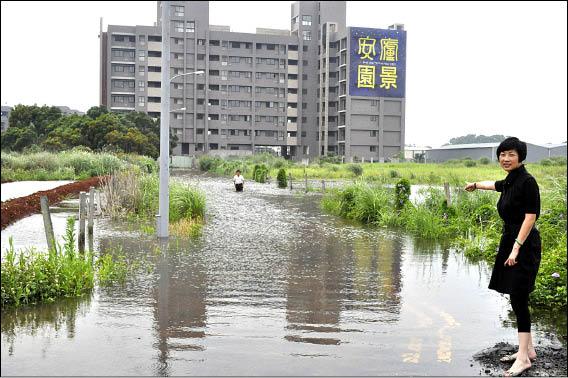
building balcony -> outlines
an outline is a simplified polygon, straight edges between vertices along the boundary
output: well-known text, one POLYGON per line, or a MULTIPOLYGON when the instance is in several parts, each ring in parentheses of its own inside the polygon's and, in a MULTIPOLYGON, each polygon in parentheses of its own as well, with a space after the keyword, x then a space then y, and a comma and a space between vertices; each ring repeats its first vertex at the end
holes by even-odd
POLYGON ((147 108, 148 112, 160 112, 161 110, 161 103, 152 102, 148 102, 147 104, 147 108))
POLYGON ((298 86, 298 80, 288 80, 288 88, 296 88, 297 90, 298 86))
POLYGON ((284 145, 284 138, 281 138, 280 140, 276 137, 260 136, 256 136, 255 139, 255 144, 258 145, 284 145))
POLYGON ((296 103, 298 102, 298 98, 297 94, 292 94, 288 93, 287 97, 287 101, 290 102, 296 103))
POLYGON ((147 73, 148 81, 156 81, 161 82, 161 72, 149 72, 147 73))
POLYGON ((290 132, 297 132, 297 123, 295 122, 290 122, 288 123, 287 124, 287 131, 290 132))
POLYGON ((297 76, 298 72, 298 66, 290 65, 288 67, 288 74, 296 74, 297 76))
POLYGON ((287 143, 285 144, 289 145, 294 146, 298 145, 298 138, 296 137, 288 137, 287 139, 287 143))
POLYGON ((151 66, 156 66, 161 67, 161 57, 148 57, 148 65, 151 66))
POLYGON ((299 57, 298 51, 288 51, 288 59, 297 60, 298 60, 298 55, 299 57))
POLYGON ((288 108, 287 111, 287 116, 290 117, 297 117, 298 115, 298 113, 297 108, 288 108))
POLYGON ((162 49, 162 42, 148 42, 148 51, 161 51, 162 49))
POLYGON ((161 88, 152 87, 148 87, 147 92, 148 90, 148 96, 153 97, 161 97, 161 88))

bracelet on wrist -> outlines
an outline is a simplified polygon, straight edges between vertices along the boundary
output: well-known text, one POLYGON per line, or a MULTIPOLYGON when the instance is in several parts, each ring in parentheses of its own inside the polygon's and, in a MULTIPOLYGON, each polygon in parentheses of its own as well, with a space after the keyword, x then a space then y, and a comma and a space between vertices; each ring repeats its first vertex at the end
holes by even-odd
POLYGON ((524 244, 522 243, 516 238, 515 241, 519 246, 522 246, 524 244))

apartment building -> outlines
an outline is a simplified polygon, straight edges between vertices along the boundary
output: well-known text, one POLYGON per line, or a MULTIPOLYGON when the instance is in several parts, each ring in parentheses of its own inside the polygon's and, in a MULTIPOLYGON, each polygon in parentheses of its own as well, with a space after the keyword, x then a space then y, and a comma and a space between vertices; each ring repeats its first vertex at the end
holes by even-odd
MULTIPOLYGON (((404 149, 405 79, 406 33, 400 24, 384 29, 346 27, 346 1, 301 1, 291 4, 291 30, 257 29, 255 34, 230 32, 230 26, 209 25, 209 3, 205 1, 172 1, 170 8, 170 111, 170 131, 178 136, 178 146, 173 150, 174 155, 218 154, 223 155, 248 154, 267 150, 295 160, 310 159, 331 154, 343 156, 346 160, 382 161, 391 159, 404 149), (174 76, 196 71, 204 71, 203 75, 174 76)), ((154 26, 134 26, 108 25, 107 31, 100 30, 101 68, 101 103, 113 111, 143 111, 154 117, 160 117, 161 83, 161 2, 157 3, 157 21, 154 26)))

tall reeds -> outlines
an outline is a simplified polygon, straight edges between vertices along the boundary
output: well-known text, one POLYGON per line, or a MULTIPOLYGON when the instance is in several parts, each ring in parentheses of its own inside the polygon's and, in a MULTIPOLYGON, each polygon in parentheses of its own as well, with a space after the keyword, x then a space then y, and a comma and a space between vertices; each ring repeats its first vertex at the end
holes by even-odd
MULTIPOLYGON (((102 209, 104 214, 116 219, 135 219, 148 222, 152 222, 158 211, 159 184, 157 175, 143 174, 139 172, 131 171, 114 174, 112 178, 101 186, 104 199, 102 209)), ((174 224, 183 220, 184 224, 175 227, 176 233, 187 235, 184 231, 190 231, 189 236, 197 233, 196 229, 201 225, 205 214, 205 195, 197 189, 175 181, 169 183, 169 222, 174 224)))

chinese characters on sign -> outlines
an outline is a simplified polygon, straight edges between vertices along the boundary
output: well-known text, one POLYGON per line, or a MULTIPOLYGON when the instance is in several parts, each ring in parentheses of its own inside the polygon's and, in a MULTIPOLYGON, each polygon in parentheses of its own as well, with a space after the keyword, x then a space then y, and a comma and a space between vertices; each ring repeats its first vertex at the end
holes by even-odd
POLYGON ((405 77, 406 31, 358 28, 351 28, 351 37, 350 94, 360 96, 391 97, 404 97, 405 77))

